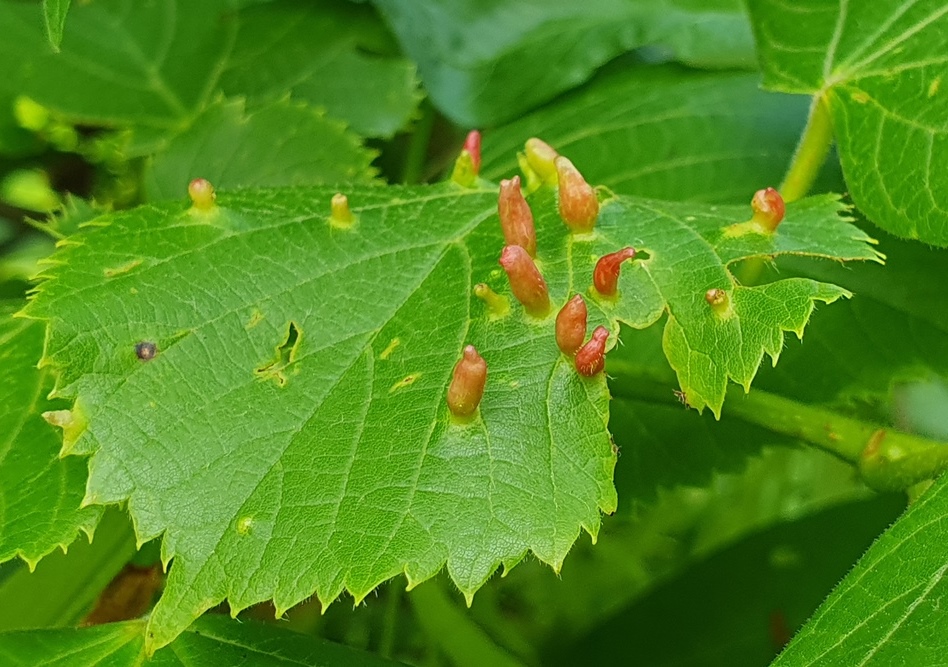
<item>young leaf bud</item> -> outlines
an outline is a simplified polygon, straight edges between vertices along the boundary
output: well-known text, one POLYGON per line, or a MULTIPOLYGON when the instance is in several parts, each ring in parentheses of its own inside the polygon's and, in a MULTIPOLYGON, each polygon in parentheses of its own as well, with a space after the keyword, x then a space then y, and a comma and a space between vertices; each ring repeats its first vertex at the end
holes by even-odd
POLYGON ((575 359, 575 363, 577 370, 580 374, 588 377, 592 377, 602 371, 604 367, 605 348, 609 333, 605 327, 599 326, 593 332, 590 340, 577 351, 575 359))
POLYGON ((631 247, 627 247, 619 251, 605 255, 599 259, 594 269, 593 278, 594 286, 598 293, 605 296, 614 296, 617 292, 618 280, 622 262, 633 258, 637 251, 631 247))
POLYGON ((557 345, 564 354, 572 356, 579 350, 585 339, 587 324, 587 308, 582 296, 577 294, 565 304, 556 317, 555 329, 557 345))
POLYGON ((714 288, 708 290, 705 294, 705 299, 712 309, 714 313, 721 317, 726 317, 730 311, 731 305, 729 295, 724 289, 714 288))
POLYGON ((500 193, 498 201, 498 212, 506 245, 518 245, 524 248, 531 257, 536 257, 536 235, 532 212, 521 191, 519 175, 509 180, 502 180, 500 184, 500 193))
POLYGON ((452 182, 466 188, 471 188, 476 184, 477 178, 477 172, 475 169, 473 157, 470 152, 465 149, 462 150, 455 163, 451 178, 452 182))
POLYGON ((785 211, 785 203, 779 192, 771 187, 757 191, 752 198, 751 205, 754 212, 753 221, 769 232, 774 232, 784 217, 785 211))
POLYGON ((570 230, 575 233, 586 233, 592 230, 599 212, 599 203, 595 192, 572 163, 566 157, 560 156, 555 159, 555 166, 558 178, 559 194, 559 210, 561 218, 570 230))
POLYGON ((506 245, 499 261, 506 272, 514 295, 524 307, 528 313, 536 317, 545 317, 550 311, 550 301, 546 283, 533 260, 524 248, 516 245, 506 245))
POLYGON ((537 138, 530 138, 525 144, 525 151, 527 162, 534 172, 545 182, 554 186, 557 182, 557 170, 554 163, 558 155, 555 149, 543 141, 537 138))
POLYGON ((487 308, 490 317, 497 318, 506 316, 510 311, 509 299, 493 291, 489 286, 484 283, 478 283, 473 290, 476 297, 483 301, 487 308))
POLYGON ((481 163, 481 135, 479 131, 475 130, 471 130, 467 136, 463 148, 470 154, 473 166, 475 176, 478 175, 481 163))
POLYGON ((464 348, 462 359, 455 366, 452 380, 447 393, 447 401, 449 408, 454 415, 460 417, 468 417, 476 411, 483 395, 487 376, 487 366, 485 360, 479 355, 474 346, 469 345, 464 348))
POLYGON ((354 221, 354 217, 351 211, 346 194, 338 193, 331 198, 331 211, 330 222, 334 227, 345 228, 351 227, 354 221))
POLYGON ((203 211, 209 211, 215 207, 216 194, 211 183, 205 179, 201 178, 196 178, 189 183, 188 190, 189 195, 192 201, 193 208, 203 211))

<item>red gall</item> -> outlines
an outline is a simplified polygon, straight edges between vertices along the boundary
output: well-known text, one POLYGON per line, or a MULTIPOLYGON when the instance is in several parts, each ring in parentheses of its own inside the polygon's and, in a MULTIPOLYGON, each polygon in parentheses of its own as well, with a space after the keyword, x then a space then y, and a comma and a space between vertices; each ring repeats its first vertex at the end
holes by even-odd
POLYGON ((586 335, 588 311, 583 296, 577 294, 564 305, 557 315, 555 325, 556 341, 559 348, 563 353, 569 356, 575 355, 582 345, 586 335))
POLYGON ((771 187, 757 191, 752 198, 751 205, 754 213, 752 219, 767 231, 773 233, 785 216, 785 203, 779 192, 771 187))
POLYGON ((506 245, 518 245, 524 248, 531 257, 536 257, 536 234, 532 212, 521 191, 521 184, 519 176, 514 176, 511 180, 501 180, 498 202, 498 212, 506 245))
POLYGON ((574 233, 586 233, 592 231, 599 212, 599 203, 595 191, 586 181, 570 160, 560 155, 554 160, 558 179, 559 195, 559 213, 567 227, 574 233))
POLYGON ((471 130, 468 134, 463 145, 463 150, 467 151, 471 157, 471 160, 475 176, 479 174, 479 170, 481 165, 481 135, 479 131, 475 130, 471 130))
POLYGON ((598 293, 605 296, 613 296, 617 294, 618 288, 618 281, 622 262, 634 258, 636 251, 633 247, 626 247, 616 252, 605 255, 599 259, 594 269, 593 276, 594 286, 598 293))
POLYGON ((499 262, 507 274, 514 295, 530 315, 537 317, 544 317, 549 313, 550 303, 547 285, 533 260, 523 247, 515 245, 509 245, 504 248, 499 262))
POLYGON ((458 361, 454 368, 453 375, 447 394, 447 402, 450 410, 456 417, 468 417, 476 411, 483 396, 487 374, 487 366, 485 361, 478 353, 474 346, 468 345, 464 349, 462 358, 458 361))
POLYGON ((602 326, 598 326, 593 332, 590 340, 577 351, 575 358, 575 365, 578 372, 582 375, 588 377, 594 376, 602 371, 604 367, 605 350, 606 344, 609 334, 608 330, 602 326))

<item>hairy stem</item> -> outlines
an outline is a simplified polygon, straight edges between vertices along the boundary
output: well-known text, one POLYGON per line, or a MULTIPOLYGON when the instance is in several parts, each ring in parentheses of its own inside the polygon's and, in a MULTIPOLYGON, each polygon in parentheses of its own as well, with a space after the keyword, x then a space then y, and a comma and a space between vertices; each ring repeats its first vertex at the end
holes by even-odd
MULTIPOLYGON (((889 427, 848 417, 826 408, 806 404, 755 388, 748 394, 735 385, 728 389, 724 410, 727 415, 817 447, 857 466, 866 483, 879 490, 903 490, 917 483, 931 478, 948 468, 948 444, 902 432, 889 427)), ((614 397, 670 404, 676 400, 666 381, 657 382, 640 376, 632 366, 621 361, 609 366, 608 371, 613 377, 610 386, 614 397)))
POLYGON ((786 202, 792 202, 802 198, 809 192, 827 157, 833 138, 829 108, 825 96, 820 95, 813 99, 807 123, 788 171, 780 188, 781 194, 786 202))

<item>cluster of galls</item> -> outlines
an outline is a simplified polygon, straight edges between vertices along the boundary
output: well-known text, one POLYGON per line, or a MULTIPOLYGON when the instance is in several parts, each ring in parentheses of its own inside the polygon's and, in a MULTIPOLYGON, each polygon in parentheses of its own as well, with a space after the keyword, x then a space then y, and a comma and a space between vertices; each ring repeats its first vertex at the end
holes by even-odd
MULTIPOLYGON (((499 261, 507 275, 513 295, 529 315, 536 318, 547 318, 552 308, 547 284, 535 262, 537 246, 533 214, 523 194, 520 176, 501 181, 498 203, 498 212, 505 243, 499 261)), ((529 139, 522 164, 533 187, 542 182, 558 187, 558 208, 562 221, 572 233, 588 233, 592 231, 599 213, 599 202, 595 192, 572 163, 540 139, 529 139)), ((577 371, 583 376, 592 377, 602 372, 609 331, 600 325, 586 342, 588 311, 583 297, 577 293, 557 313, 555 328, 557 345, 564 354, 572 358, 577 371)), ((473 414, 483 393, 487 370, 486 363, 473 346, 465 347, 463 358, 457 363, 448 393, 448 404, 453 414, 462 418, 473 414)), ((634 248, 626 248, 600 258, 594 270, 593 283, 596 292, 607 298, 616 294, 621 263, 635 256, 634 248)), ((507 308, 507 300, 480 283, 474 290, 492 312, 507 308)), ((469 136, 454 174, 455 180, 461 184, 457 176, 467 173, 466 165, 479 163, 479 155, 464 155, 480 143, 469 136)))
MULTIPOLYGON (((543 319, 550 313, 551 305, 547 284, 535 262, 537 251, 536 234, 532 212, 522 192, 520 176, 500 182, 498 212, 505 243, 499 262, 507 274, 512 293, 530 316, 543 319)), ((542 183, 558 186, 558 208, 562 221, 572 233, 588 233, 592 231, 599 213, 599 203, 595 192, 572 163, 543 141, 534 138, 527 141, 525 155, 518 156, 531 191, 542 183)), ((586 342, 588 310, 582 295, 576 294, 560 309, 555 322, 555 338, 561 353, 573 359, 576 370, 583 376, 592 377, 602 372, 609 331, 599 325, 586 342)), ((483 395, 487 373, 487 364, 472 345, 468 345, 455 368, 447 399, 450 410, 459 418, 474 414, 483 395)), ((621 264, 635 257, 635 248, 627 247, 599 258, 593 272, 593 287, 596 294, 608 298, 617 295, 621 264)), ((755 193, 751 203, 753 214, 752 223, 763 233, 773 233, 785 215, 784 200, 774 188, 768 188, 755 193)), ((452 177, 460 185, 474 184, 480 164, 480 134, 472 131, 468 136, 452 177)), ((474 292, 496 316, 509 311, 507 300, 482 283, 475 286, 474 292)), ((712 288, 704 296, 715 315, 723 317, 730 313, 731 304, 726 291, 712 288)))

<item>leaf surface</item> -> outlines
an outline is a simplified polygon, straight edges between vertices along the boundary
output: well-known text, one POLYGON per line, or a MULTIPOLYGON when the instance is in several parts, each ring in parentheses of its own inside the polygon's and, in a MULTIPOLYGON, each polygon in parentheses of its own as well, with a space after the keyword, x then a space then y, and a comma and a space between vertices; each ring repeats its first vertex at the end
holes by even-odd
MULTIPOLYGON (((87 503, 128 502, 142 541, 164 533, 163 557, 175 559, 167 588, 150 621, 149 642, 158 647, 172 640, 194 617, 226 597, 235 611, 272 596, 281 611, 316 593, 325 604, 347 589, 359 600, 385 579, 404 573, 413 586, 445 565, 464 595, 471 596, 501 563, 512 568, 529 550, 558 569, 581 528, 595 536, 603 513, 616 509, 605 379, 580 377, 554 344, 553 317, 527 318, 517 303, 504 318, 492 318, 472 295, 472 284, 485 281, 501 294, 511 294, 496 262, 502 245, 494 190, 442 187, 354 187, 346 191, 357 221, 349 230, 328 224, 328 203, 335 189, 307 188, 244 191, 218 196, 219 208, 203 213, 174 202, 101 217, 62 247, 29 313, 51 321, 46 361, 60 370, 58 393, 76 399, 74 411, 90 428, 64 445, 75 453, 92 454, 87 503), (487 390, 475 421, 460 425, 448 416, 444 392, 464 344, 475 344, 490 367, 487 390), (159 354, 145 364, 135 356, 136 343, 154 341, 159 354)), ((538 226, 539 258, 555 305, 587 289, 596 258, 630 243, 649 255, 623 269, 618 299, 603 301, 587 294, 592 325, 649 327, 668 311, 664 348, 692 405, 720 410, 729 376, 747 387, 765 353, 777 358, 787 330, 801 332, 815 301, 833 301, 846 292, 831 285, 797 278, 754 288, 734 286, 727 266, 749 255, 803 254, 869 260, 877 257, 863 234, 839 216, 844 210, 834 197, 815 197, 792 205, 776 236, 726 234, 722 228, 747 217, 746 207, 713 207, 613 197, 604 202, 595 234, 571 238, 562 226, 551 191, 541 191, 531 200, 538 226), (703 295, 714 286, 732 290, 734 315, 722 320, 713 315, 703 295)))
POLYGON ((948 540, 948 531, 944 518, 948 511, 948 476, 943 475, 887 532, 882 535, 830 596, 775 663, 775 667, 837 664, 860 665, 867 667, 896 664, 937 665, 943 661, 945 647, 943 638, 948 636, 948 616, 940 611, 940 604, 948 586, 945 579, 948 563, 944 546, 948 540))
POLYGON ((43 0, 43 12, 48 39, 54 50, 58 50, 62 40, 66 17, 72 0, 43 0))
POLYGON ((766 86, 775 90, 824 96, 828 102, 845 179, 857 207, 876 223, 897 236, 920 239, 940 246, 948 246, 948 191, 941 176, 948 168, 948 21, 948 8, 942 0, 860 2, 843 0, 805 0, 788 4, 780 0, 749 0, 749 5, 766 86))
POLYGON ((243 9, 235 44, 221 79, 221 87, 229 95, 245 95, 254 103, 281 99, 289 93, 295 99, 326 110, 330 116, 348 121, 357 133, 367 136, 389 137, 405 126, 416 109, 421 96, 417 89, 414 64, 402 57, 388 54, 387 36, 381 33, 378 19, 365 9, 348 3, 304 0, 288 0, 243 9))
POLYGON ((81 667, 97 665, 147 665, 155 667, 182 667, 196 665, 229 665, 250 664, 265 667, 295 667, 299 665, 326 667, 349 665, 356 667, 382 667, 400 664, 348 647, 273 626, 250 621, 238 622, 219 615, 211 615, 198 620, 172 644, 147 660, 144 655, 145 622, 139 621, 107 624, 84 628, 24 631, 0 634, 0 654, 5 664, 14 667, 31 667, 38 664, 67 667, 81 667))
POLYGON ((699 72, 669 65, 627 68, 596 77, 586 86, 500 128, 485 133, 482 173, 490 179, 508 178, 517 171, 516 151, 523 151, 523 137, 538 136, 574 161, 589 181, 604 184, 618 192, 670 200, 693 200, 720 203, 747 203, 757 188, 778 185, 795 149, 806 118, 806 101, 798 97, 760 91, 758 74, 738 72, 699 72))
POLYGON ((40 322, 13 318, 13 313, 24 304, 17 301, 0 301, 0 468, 3 472, 0 487, 0 562, 19 556, 32 565, 56 547, 64 547, 73 541, 80 530, 91 534, 102 509, 92 507, 80 508, 87 473, 80 460, 59 458, 61 439, 59 433, 40 416, 45 411, 66 407, 67 403, 49 401, 46 397, 52 386, 51 374, 36 367, 43 351, 44 327, 40 322))
POLYGON ((373 155, 338 121, 330 119, 309 107, 283 100, 246 112, 242 101, 220 101, 207 108, 186 131, 172 139, 164 150, 152 160, 146 175, 146 189, 151 199, 180 197, 181 184, 200 177, 210 180, 216 187, 228 189, 249 185, 262 186, 300 185, 371 180, 375 173, 370 165, 373 155))
POLYGON ((753 48, 748 22, 741 3, 734 0, 675 0, 671 2, 602 0, 579 3, 569 0, 517 2, 462 0, 378 0, 374 2, 388 19, 406 51, 417 64, 433 103, 460 126, 486 126, 509 120, 565 91, 586 81, 599 66, 630 49, 656 44, 669 48, 675 58, 690 65, 714 67, 753 67, 753 48))

